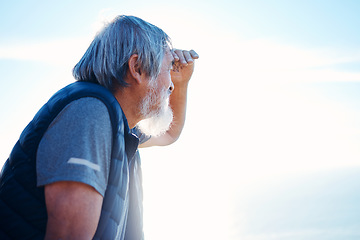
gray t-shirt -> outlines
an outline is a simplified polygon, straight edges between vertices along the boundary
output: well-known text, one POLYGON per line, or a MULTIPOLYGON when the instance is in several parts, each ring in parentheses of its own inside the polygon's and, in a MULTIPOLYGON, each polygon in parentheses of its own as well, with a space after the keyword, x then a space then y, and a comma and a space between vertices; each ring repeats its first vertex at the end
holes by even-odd
POLYGON ((108 110, 104 103, 97 99, 90 97, 86 97, 72 102, 65 107, 52 122, 41 140, 37 152, 37 162, 36 166, 37 174, 37 185, 42 186, 59 181, 74 181, 84 183, 93 187, 103 196, 107 186, 110 164, 112 144, 112 128, 108 110))

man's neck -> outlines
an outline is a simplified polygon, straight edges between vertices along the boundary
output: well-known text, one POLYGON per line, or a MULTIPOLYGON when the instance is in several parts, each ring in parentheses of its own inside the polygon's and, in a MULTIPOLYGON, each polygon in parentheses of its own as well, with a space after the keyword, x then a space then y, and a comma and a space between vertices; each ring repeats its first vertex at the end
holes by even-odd
POLYGON ((130 129, 134 128, 138 122, 142 120, 139 107, 139 100, 137 95, 132 93, 130 88, 124 87, 116 91, 114 94, 124 113, 128 122, 129 126, 130 129))

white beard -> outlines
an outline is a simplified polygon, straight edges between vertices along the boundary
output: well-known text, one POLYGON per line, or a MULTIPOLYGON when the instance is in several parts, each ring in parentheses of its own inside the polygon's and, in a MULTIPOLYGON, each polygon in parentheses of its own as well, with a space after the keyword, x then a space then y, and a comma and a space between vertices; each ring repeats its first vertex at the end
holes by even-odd
POLYGON ((153 87, 148 94, 143 101, 141 111, 143 115, 147 119, 142 120, 136 125, 141 132, 148 136, 152 136, 154 137, 159 136, 163 134, 170 129, 171 124, 173 120, 173 112, 169 104, 169 94, 164 90, 161 94, 161 105, 159 111, 151 111, 152 106, 157 103, 156 94, 153 87))

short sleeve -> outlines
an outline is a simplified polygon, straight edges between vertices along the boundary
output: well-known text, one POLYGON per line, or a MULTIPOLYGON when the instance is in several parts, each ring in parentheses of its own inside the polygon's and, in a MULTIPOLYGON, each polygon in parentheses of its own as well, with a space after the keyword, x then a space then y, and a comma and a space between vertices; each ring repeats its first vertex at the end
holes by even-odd
POLYGON ((41 140, 37 152, 37 162, 36 166, 37 174, 37 185, 41 186, 60 181, 72 181, 81 182, 91 186, 104 196, 107 185, 110 165, 112 144, 112 129, 108 110, 104 103, 95 98, 86 97, 72 102, 64 108, 52 122, 41 140))

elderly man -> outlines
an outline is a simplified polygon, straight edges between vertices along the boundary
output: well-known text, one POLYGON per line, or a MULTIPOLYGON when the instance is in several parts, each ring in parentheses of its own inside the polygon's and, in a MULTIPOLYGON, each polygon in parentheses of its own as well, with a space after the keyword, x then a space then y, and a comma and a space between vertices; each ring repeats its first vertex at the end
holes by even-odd
POLYGON ((73 69, 73 75, 77 81, 60 90, 42 107, 20 136, 1 172, 0 185, 0 239, 143 239, 142 222, 142 193, 140 160, 137 148, 142 147, 169 145, 176 141, 182 130, 185 119, 187 86, 194 69, 194 59, 198 58, 196 51, 171 50, 169 37, 159 28, 139 18, 131 16, 119 16, 97 35, 82 58, 73 69))

